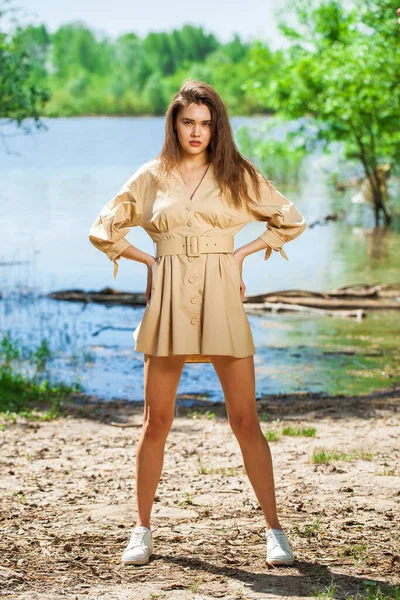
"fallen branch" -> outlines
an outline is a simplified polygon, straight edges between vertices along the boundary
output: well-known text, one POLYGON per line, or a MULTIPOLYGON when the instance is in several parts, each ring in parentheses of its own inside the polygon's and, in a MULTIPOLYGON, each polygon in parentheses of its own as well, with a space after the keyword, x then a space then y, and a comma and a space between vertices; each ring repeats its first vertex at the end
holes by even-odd
POLYGON ((329 310, 293 304, 265 302, 261 304, 246 303, 244 306, 247 313, 252 314, 262 314, 266 311, 270 311, 274 313, 279 312, 286 311, 308 313, 317 314, 327 316, 337 316, 343 318, 354 318, 360 322, 366 315, 362 309, 358 309, 349 311, 341 310, 329 310))
MULTIPOLYGON (((305 307, 336 310, 361 309, 377 309, 381 310, 392 309, 400 309, 400 301, 371 300, 357 299, 358 300, 344 299, 340 300, 335 298, 329 299, 306 298, 300 297, 287 297, 276 294, 268 297, 269 304, 279 304, 305 306, 305 307)), ((263 304, 262 300, 260 303, 263 304)))
POLYGON ((50 293, 46 296, 53 299, 74 302, 83 302, 87 303, 94 302, 109 305, 130 305, 137 306, 146 305, 146 298, 145 293, 137 292, 122 292, 109 288, 105 288, 98 292, 85 292, 81 290, 68 290, 50 293))

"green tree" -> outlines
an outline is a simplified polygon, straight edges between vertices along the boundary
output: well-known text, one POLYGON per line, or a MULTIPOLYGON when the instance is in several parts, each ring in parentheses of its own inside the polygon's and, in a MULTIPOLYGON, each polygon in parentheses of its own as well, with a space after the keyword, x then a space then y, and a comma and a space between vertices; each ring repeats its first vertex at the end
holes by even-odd
POLYGON ((131 89, 138 91, 142 90, 147 80, 153 72, 152 67, 143 47, 143 42, 135 33, 130 33, 119 37, 115 42, 114 53, 115 66, 112 77, 116 85, 119 85, 122 90, 131 89))
MULTIPOLYGON (((33 118, 34 126, 38 129, 46 127, 40 119, 44 104, 48 101, 50 96, 48 91, 34 84, 38 77, 42 57, 35 55, 30 56, 28 43, 19 24, 12 33, 6 34, 0 28, 0 117, 6 119, 8 123, 15 122, 19 127, 23 127, 26 133, 31 131, 31 125, 25 121, 33 118)), ((0 22, 11 9, 7 0, 0 2, 0 22)))
POLYGON ((238 63, 245 57, 247 52, 251 46, 250 44, 246 44, 242 42, 239 35, 236 32, 232 41, 228 42, 222 46, 223 53, 227 57, 234 63, 238 63))
POLYGON ((36 85, 48 83, 48 72, 47 70, 49 66, 48 59, 51 42, 51 37, 44 25, 35 26, 29 25, 25 28, 20 27, 18 31, 20 38, 20 43, 24 48, 27 55, 31 63, 31 79, 36 85))
POLYGON ((190 62, 199 61, 203 61, 207 55, 215 50, 219 47, 219 43, 212 34, 206 35, 201 27, 196 27, 189 25, 184 25, 181 30, 173 30, 171 33, 161 32, 156 33, 152 32, 147 35, 143 41, 143 47, 146 55, 152 67, 152 71, 159 71, 164 75, 171 75, 180 67, 190 62))
POLYGON ((146 104, 156 113, 160 114, 164 114, 167 106, 167 100, 165 97, 161 74, 158 72, 154 72, 147 81, 143 91, 143 99, 146 104))
MULTIPOLYGON (((308 116, 307 130, 313 125, 316 133, 312 142, 328 145, 334 141, 343 142, 346 158, 357 158, 361 163, 372 189, 375 209, 375 221, 378 226, 381 212, 387 224, 391 219, 385 206, 379 169, 380 163, 385 162, 397 165, 400 154, 400 135, 398 125, 398 108, 400 101, 400 84, 399 67, 400 51, 398 35, 398 26, 393 14, 393 3, 388 0, 370 0, 366 3, 357 0, 349 6, 337 0, 293 0, 285 9, 291 17, 296 17, 295 24, 280 23, 280 28, 292 43, 284 55, 279 75, 268 89, 273 107, 288 119, 308 116)), ((254 90, 264 98, 265 88, 255 85, 254 90)))
POLYGON ((63 79, 75 74, 77 69, 81 69, 85 72, 100 75, 108 75, 112 73, 114 63, 112 46, 107 38, 97 40, 93 33, 83 24, 79 22, 62 25, 52 36, 52 61, 53 67, 58 78, 63 79))
POLYGON ((246 69, 241 87, 246 92, 248 96, 255 99, 262 112, 271 113, 275 113, 275 106, 272 97, 272 89, 276 82, 281 76, 281 72, 284 60, 283 53, 279 50, 274 52, 266 45, 259 41, 255 41, 253 45, 249 49, 245 57, 246 69))

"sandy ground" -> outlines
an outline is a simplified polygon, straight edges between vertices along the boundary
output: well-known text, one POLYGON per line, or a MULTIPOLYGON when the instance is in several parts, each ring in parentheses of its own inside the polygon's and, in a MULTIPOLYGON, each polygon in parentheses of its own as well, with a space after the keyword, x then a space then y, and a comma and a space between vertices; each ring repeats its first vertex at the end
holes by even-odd
POLYGON ((394 390, 361 398, 322 398, 308 395, 274 396, 258 401, 262 431, 281 433, 285 425, 315 427, 316 438, 283 436, 271 443, 281 518, 297 557, 294 567, 269 568, 265 561, 264 519, 242 464, 240 449, 227 421, 225 405, 200 402, 195 407, 185 408, 183 398, 178 398, 175 418, 166 446, 164 467, 152 513, 154 553, 147 566, 122 566, 120 559, 135 521, 135 447, 140 434, 143 405, 124 402, 103 403, 93 398, 76 398, 69 406, 70 416, 49 422, 31 423, 21 418, 1 431, 1 529, 0 596, 29 600, 84 599, 119 600, 298 599, 318 597, 345 598, 386 584, 388 597, 395 597, 395 585, 400 584, 399 530, 400 468, 399 464, 400 392, 394 390), (314 464, 310 458, 317 447, 345 452, 345 456, 326 464, 314 464), (131 427, 119 427, 111 423, 128 423, 131 427))

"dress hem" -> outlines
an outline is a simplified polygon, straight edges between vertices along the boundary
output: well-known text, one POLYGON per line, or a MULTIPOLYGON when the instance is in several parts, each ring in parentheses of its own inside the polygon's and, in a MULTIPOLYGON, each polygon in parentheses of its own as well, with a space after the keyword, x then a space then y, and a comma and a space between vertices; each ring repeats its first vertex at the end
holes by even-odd
POLYGON ((251 356, 253 356, 257 353, 254 351, 249 354, 247 353, 243 355, 237 355, 222 353, 205 353, 193 352, 162 354, 156 354, 135 348, 135 351, 152 356, 162 357, 179 356, 188 356, 192 355, 207 356, 229 356, 233 358, 245 358, 251 356))

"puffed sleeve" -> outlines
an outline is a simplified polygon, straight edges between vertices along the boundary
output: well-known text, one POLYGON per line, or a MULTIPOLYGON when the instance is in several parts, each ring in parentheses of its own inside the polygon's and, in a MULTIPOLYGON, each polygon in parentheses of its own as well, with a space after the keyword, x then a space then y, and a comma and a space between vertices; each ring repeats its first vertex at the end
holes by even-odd
POLYGON ((282 257, 288 260, 288 257, 283 249, 283 245, 301 235, 306 230, 306 223, 304 218, 299 212, 293 203, 277 190, 274 185, 262 178, 260 181, 260 201, 253 196, 257 203, 255 210, 257 214, 257 220, 262 221, 266 221, 266 230, 259 236, 267 245, 264 257, 265 261, 271 256, 272 250, 279 251, 282 257))
POLYGON ((105 253, 114 264, 114 279, 116 279, 118 268, 118 260, 121 254, 130 244, 125 238, 131 227, 141 225, 142 210, 141 189, 139 178, 134 174, 125 183, 114 198, 111 199, 103 208, 90 229, 89 236, 90 242, 98 249, 105 253))

